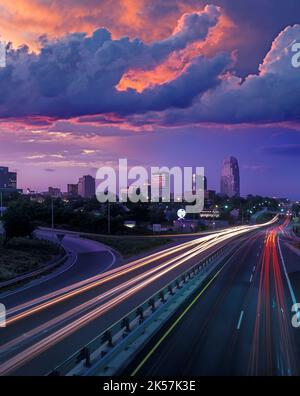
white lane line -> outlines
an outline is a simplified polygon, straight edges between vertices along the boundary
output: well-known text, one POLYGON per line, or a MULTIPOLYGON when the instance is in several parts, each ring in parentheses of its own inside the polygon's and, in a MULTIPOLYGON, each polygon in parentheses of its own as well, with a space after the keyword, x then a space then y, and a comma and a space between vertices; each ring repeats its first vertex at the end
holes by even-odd
POLYGON ((253 278, 253 274, 251 274, 250 281, 249 282, 251 283, 253 278))
POLYGON ((253 266, 253 272, 255 272, 256 266, 253 266))
MULTIPOLYGON (((281 259, 283 265, 283 269, 285 274, 289 290, 291 295, 292 301, 294 306, 297 306, 297 302, 294 291, 291 284, 286 268, 285 262, 283 257, 282 250, 281 250, 279 237, 278 236, 277 243, 281 259)), ((300 316, 300 312, 299 310, 296 312, 299 319, 300 316)))
POLYGON ((67 271, 73 267, 76 263, 78 259, 77 255, 74 251, 68 250, 67 253, 70 252, 68 259, 66 262, 67 263, 69 259, 72 260, 69 264, 65 264, 61 267, 56 270, 54 268, 53 272, 48 275, 41 275, 41 277, 28 282, 28 283, 15 289, 15 290, 5 292, 0 294, 0 298, 3 299, 22 292, 40 285, 41 284, 53 279, 59 276, 67 271))
POLYGON ((237 330, 241 329, 240 328, 244 313, 243 309, 240 314, 239 320, 237 326, 237 330))
POLYGON ((257 257, 259 257, 259 251, 257 254, 257 257))

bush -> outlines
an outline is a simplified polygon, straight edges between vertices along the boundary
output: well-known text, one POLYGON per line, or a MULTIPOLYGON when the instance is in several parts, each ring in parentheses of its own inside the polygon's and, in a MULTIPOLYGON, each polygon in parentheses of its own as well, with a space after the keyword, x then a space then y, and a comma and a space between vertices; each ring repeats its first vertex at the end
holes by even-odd
POLYGON ((6 244, 11 239, 17 237, 24 237, 31 236, 35 228, 30 216, 19 207, 15 206, 16 207, 10 207, 5 213, 3 218, 3 222, 5 231, 5 235, 4 244, 6 244))

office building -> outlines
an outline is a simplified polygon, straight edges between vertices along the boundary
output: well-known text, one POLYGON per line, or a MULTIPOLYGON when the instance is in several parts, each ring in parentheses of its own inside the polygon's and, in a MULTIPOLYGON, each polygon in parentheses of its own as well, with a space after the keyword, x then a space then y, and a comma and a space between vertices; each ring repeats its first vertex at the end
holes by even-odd
POLYGON ((223 161, 221 172, 221 181, 220 190, 222 195, 230 197, 240 197, 240 180, 238 160, 234 157, 230 156, 223 161))
POLYGON ((85 175, 79 179, 78 186, 78 195, 84 198, 91 198, 95 196, 95 178, 89 175, 85 175))
POLYGON ((3 192, 12 192, 17 191, 17 173, 15 172, 10 172, 8 167, 6 167, 0 166, 0 190, 3 192))
POLYGON ((59 188, 49 187, 48 190, 48 194, 46 194, 54 198, 58 198, 62 196, 61 190, 59 188))
POLYGON ((67 195, 70 197, 74 197, 78 196, 78 184, 68 184, 67 187, 67 195))
POLYGON ((160 172, 158 173, 153 173, 151 177, 151 199, 154 201, 160 201, 160 200, 168 202, 170 199, 170 173, 166 172, 160 172))

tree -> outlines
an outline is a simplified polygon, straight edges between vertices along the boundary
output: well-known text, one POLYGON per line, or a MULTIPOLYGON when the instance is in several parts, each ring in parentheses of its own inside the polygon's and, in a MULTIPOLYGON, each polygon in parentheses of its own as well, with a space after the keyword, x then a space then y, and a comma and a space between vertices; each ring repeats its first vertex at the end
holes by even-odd
POLYGON ((20 207, 14 206, 16 207, 10 207, 5 213, 3 219, 4 226, 5 232, 5 236, 4 245, 11 239, 15 237, 22 237, 31 236, 35 228, 31 219, 29 215, 24 212, 20 207))

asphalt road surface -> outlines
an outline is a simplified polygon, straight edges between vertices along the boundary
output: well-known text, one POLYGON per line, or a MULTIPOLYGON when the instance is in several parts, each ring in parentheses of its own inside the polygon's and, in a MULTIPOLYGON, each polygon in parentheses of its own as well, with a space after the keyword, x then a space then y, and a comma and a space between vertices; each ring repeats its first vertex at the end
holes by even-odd
POLYGON ((92 268, 103 265, 97 258, 91 259, 90 253, 81 253, 81 263, 74 268, 74 276, 71 280, 67 274, 72 268, 62 275, 66 279, 61 281, 59 276, 16 294, 9 295, 3 301, 8 307, 7 327, 0 329, 1 340, 0 349, 0 375, 44 375, 123 316, 143 302, 160 289, 183 272, 203 259, 213 252, 228 244, 239 243, 237 238, 252 234, 253 230, 248 227, 239 227, 195 239, 144 257, 119 268, 111 268, 103 274, 90 269, 90 276, 86 276, 88 267, 92 268))
POLYGON ((127 370, 127 374, 148 376, 167 375, 177 376, 190 375, 205 376, 220 375, 300 375, 299 361, 300 355, 300 328, 293 327, 291 322, 293 314, 291 310, 293 304, 300 301, 299 277, 300 273, 300 258, 297 249, 291 249, 288 244, 293 240, 281 225, 253 234, 242 243, 239 249, 224 266, 222 271, 211 286, 203 292, 200 290, 198 296, 173 319, 147 346, 127 370))

